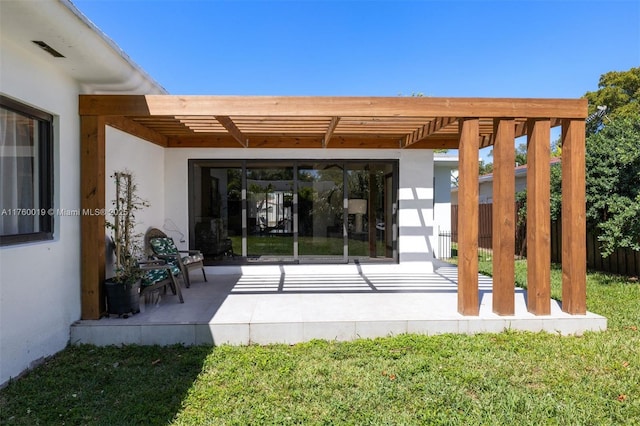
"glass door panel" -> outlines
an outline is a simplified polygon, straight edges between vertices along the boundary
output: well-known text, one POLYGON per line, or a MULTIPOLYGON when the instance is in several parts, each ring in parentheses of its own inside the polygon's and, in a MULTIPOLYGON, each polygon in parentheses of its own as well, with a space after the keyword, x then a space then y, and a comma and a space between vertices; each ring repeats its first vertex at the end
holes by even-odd
POLYGON ((242 201, 241 197, 242 177, 242 169, 239 165, 227 167, 212 167, 204 163, 192 166, 192 189, 190 239, 192 249, 200 250, 207 260, 226 261, 232 259, 234 255, 240 254, 242 233, 242 201))
POLYGON ((276 261, 293 259, 293 167, 280 166, 273 163, 263 165, 253 164, 247 166, 247 258, 254 260, 276 261))
POLYGON ((348 199, 347 203, 348 225, 348 253, 350 258, 389 258, 393 256, 392 250, 387 249, 388 243, 392 241, 393 215, 391 210, 392 196, 392 185, 386 176, 392 176, 393 168, 392 164, 374 163, 352 163, 347 165, 347 177, 348 199))
POLYGON ((330 163, 300 163, 298 170, 298 198, 298 255, 303 260, 344 260, 344 215, 343 186, 344 177, 342 164, 330 163))

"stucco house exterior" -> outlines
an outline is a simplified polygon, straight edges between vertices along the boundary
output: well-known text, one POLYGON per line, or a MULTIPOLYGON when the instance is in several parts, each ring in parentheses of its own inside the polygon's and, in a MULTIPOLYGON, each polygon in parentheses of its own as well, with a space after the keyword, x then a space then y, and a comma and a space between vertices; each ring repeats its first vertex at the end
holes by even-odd
MULTIPOLYGON (((528 183, 536 210, 531 216, 531 252, 529 312, 547 316, 550 310, 549 273, 544 234, 549 200, 544 201, 546 156, 543 143, 551 126, 563 126, 563 175, 572 177, 563 190, 563 209, 573 221, 563 224, 563 311, 573 316, 586 313, 585 270, 578 260, 586 258, 577 242, 584 239, 584 121, 587 101, 567 99, 540 100, 514 99, 364 97, 257 97, 169 95, 67 0, 50 0, 38 2, 0 1, 0 110, 2 173, 0 248, 0 385, 70 343, 70 326, 78 320, 98 320, 104 313, 103 283, 108 265, 104 223, 114 193, 110 174, 123 168, 134 172, 140 193, 151 205, 137 216, 141 233, 150 227, 162 227, 181 247, 204 250, 209 271, 271 263, 328 265, 372 263, 403 266, 432 273, 438 230, 450 227, 449 200, 450 171, 458 162, 457 157, 434 157, 434 148, 459 149, 461 206, 470 225, 477 219, 478 148, 495 144, 496 176, 501 196, 497 208, 501 217, 513 217, 513 167, 508 167, 515 137, 529 135, 534 178, 528 183), (217 248, 222 241, 232 243, 235 256, 228 256, 217 248)), ((472 225, 461 227, 457 316, 478 316, 477 230, 472 225)), ((493 313, 505 316, 514 314, 513 247, 509 245, 511 223, 498 224, 501 252, 495 251, 493 313)))
MULTIPOLYGON (((69 326, 80 317, 80 162, 80 125, 78 113, 78 95, 82 93, 165 93, 164 89, 154 81, 67 1, 2 1, 0 7, 0 132, 2 194, 0 198, 2 241, 0 248, 0 385, 32 365, 64 348, 69 342, 69 326), (9 139, 17 138, 34 143, 29 146, 24 141, 19 151, 10 153, 9 139), (26 170, 15 158, 27 159, 37 166, 32 170, 26 170), (15 190, 30 187, 36 195, 17 195, 15 190), (15 180, 20 173, 26 178, 23 182, 15 180)), ((145 212, 147 223, 162 222, 162 202, 157 202, 160 196, 152 193, 157 210, 145 212)), ((162 162, 162 156, 150 149, 148 155, 155 155, 162 162)))
MULTIPOLYGON (((234 239, 236 253, 255 260, 312 261, 317 257, 340 263, 355 258, 365 260, 370 257, 369 246, 363 245, 370 236, 377 239, 375 258, 398 262, 421 262, 427 270, 436 249, 434 206, 445 210, 449 200, 445 193, 434 203, 434 167, 432 150, 345 149, 287 150, 274 150, 234 148, 202 148, 168 149, 149 142, 107 125, 105 156, 105 205, 109 207, 112 188, 109 174, 116 170, 134 170, 139 188, 151 205, 138 216, 141 230, 170 223, 169 229, 185 235, 181 249, 195 246, 195 225, 206 222, 210 228, 234 239), (292 181, 312 195, 307 205, 300 204, 299 226, 310 238, 331 236, 336 228, 339 243, 333 252, 305 252, 301 245, 294 257, 293 246, 271 252, 253 252, 251 233, 283 231, 292 235, 293 211, 284 207, 292 195, 292 181), (239 224, 233 220, 233 200, 227 196, 228 180, 244 166, 244 179, 257 188, 267 180, 274 186, 286 179, 270 196, 269 209, 258 210, 262 194, 257 189, 253 195, 244 227, 250 230, 243 243, 239 224), (369 199, 362 205, 352 202, 347 218, 322 212, 318 197, 342 190, 342 179, 354 176, 347 185, 363 184, 362 192, 375 185, 379 194, 361 192, 360 199, 369 199), (189 191, 210 191, 214 181, 217 191, 208 201, 218 201, 218 210, 207 215, 186 209, 189 191), (410 211, 397 210, 398 186, 417 188, 417 192, 400 195, 424 206, 416 216, 410 211), (350 228, 347 248, 342 245, 341 220, 350 228), (411 224, 412 234, 403 236, 397 222, 411 224), (371 196, 377 197, 375 211, 371 205, 371 196), (310 221, 311 209, 320 212, 310 221), (278 222, 288 223, 286 228, 278 228, 278 222), (260 230, 261 214, 266 229, 260 230)), ((165 90, 127 56, 68 0, 35 2, 0 2, 1 65, 0 93, 2 97, 3 157, 7 156, 9 133, 15 135, 26 128, 33 146, 15 157, 26 155, 41 167, 23 172, 18 164, 3 163, 2 242, 0 249, 0 384, 69 344, 69 326, 81 317, 81 199, 79 94, 165 94, 165 90), (27 180, 35 193, 27 200, 10 197, 10 173, 28 173, 27 180), (22 228, 12 227, 11 220, 18 216, 33 215, 22 228)), ((436 169, 448 183, 450 167, 456 167, 456 158, 449 158, 436 169)), ((331 201, 342 207, 343 194, 331 201)), ((199 200, 192 210, 205 209, 199 200)), ((213 262, 224 265, 226 257, 213 262)))

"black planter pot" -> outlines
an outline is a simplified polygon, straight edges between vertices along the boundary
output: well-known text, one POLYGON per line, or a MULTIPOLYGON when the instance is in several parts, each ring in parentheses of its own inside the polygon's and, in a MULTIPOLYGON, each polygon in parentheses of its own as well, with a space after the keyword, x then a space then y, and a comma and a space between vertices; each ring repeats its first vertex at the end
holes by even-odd
POLYGON ((135 314, 140 312, 139 302, 140 296, 140 282, 139 280, 132 284, 128 284, 116 283, 109 279, 104 281, 107 300, 107 309, 108 313, 126 317, 130 314, 135 314))

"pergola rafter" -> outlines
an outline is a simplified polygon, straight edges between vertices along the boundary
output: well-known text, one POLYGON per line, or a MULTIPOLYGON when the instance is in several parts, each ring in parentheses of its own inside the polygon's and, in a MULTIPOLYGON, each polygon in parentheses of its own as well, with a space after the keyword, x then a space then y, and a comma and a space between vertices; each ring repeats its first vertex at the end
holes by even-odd
POLYGON ((249 140, 237 126, 230 117, 217 115, 215 117, 218 122, 228 131, 231 136, 239 142, 241 146, 248 148, 249 140))
MULTIPOLYGON (((587 101, 582 99, 440 98, 416 97, 279 97, 136 95, 81 95, 79 101, 81 121, 82 175, 82 209, 105 209, 104 185, 105 125, 112 126, 163 147, 251 148, 280 148, 423 149, 446 148, 460 150, 459 204, 466 214, 459 216, 459 312, 465 315, 476 315, 478 311, 477 260, 478 149, 498 143, 500 147, 495 156, 497 195, 510 193, 512 142, 518 136, 529 135, 530 153, 533 180, 529 184, 531 205, 540 206, 528 219, 530 227, 542 226, 542 231, 532 234, 528 241, 537 263, 530 270, 541 282, 536 284, 537 291, 529 296, 529 309, 536 314, 545 314, 548 301, 548 265, 544 256, 548 237, 543 223, 548 204, 548 186, 543 165, 548 152, 537 146, 549 143, 547 128, 562 124, 563 132, 563 185, 563 310, 575 315, 586 312, 585 282, 586 278, 584 194, 584 121, 587 116, 587 101)), ((104 278, 104 216, 82 216, 82 316, 87 319, 99 317, 103 310, 100 285, 104 278)), ((505 254, 494 265, 494 277, 500 273, 498 299, 493 311, 504 316, 512 313, 513 273, 504 257, 511 256, 510 236, 512 223, 508 219, 497 224, 506 228, 497 237, 505 254)), ((509 202, 501 202, 498 210, 504 215, 513 215, 509 202)))

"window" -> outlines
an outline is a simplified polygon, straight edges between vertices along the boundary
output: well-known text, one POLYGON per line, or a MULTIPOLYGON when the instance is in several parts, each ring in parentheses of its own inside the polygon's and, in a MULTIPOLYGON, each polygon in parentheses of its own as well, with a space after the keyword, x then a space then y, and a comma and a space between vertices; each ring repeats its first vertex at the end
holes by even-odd
POLYGON ((0 245, 7 245, 53 238, 53 197, 52 116, 48 114, 2 96, 0 96, 0 182, 0 245))

